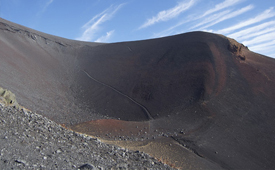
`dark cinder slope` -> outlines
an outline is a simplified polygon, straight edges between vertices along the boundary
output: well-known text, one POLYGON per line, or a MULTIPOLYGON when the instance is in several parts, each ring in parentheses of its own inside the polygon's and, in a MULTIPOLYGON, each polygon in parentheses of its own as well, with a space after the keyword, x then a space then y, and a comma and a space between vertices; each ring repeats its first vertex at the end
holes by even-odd
POLYGON ((202 32, 195 32, 157 39, 141 41, 106 44, 90 43, 69 40, 41 33, 0 19, 0 86, 8 89, 15 93, 20 104, 76 131, 98 136, 104 139, 113 140, 123 139, 128 140, 148 141, 170 139, 178 144, 183 150, 176 155, 183 160, 176 164, 172 157, 169 162, 183 168, 236 169, 274 169, 275 145, 275 60, 249 51, 246 47, 233 40, 220 35, 202 32), (187 159, 184 150, 188 150, 193 155, 192 159, 187 159))

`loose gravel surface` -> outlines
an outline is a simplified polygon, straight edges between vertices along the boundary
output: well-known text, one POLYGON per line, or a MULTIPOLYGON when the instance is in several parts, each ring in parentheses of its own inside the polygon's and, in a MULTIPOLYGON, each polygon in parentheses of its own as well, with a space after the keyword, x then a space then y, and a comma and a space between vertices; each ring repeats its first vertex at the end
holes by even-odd
POLYGON ((96 169, 173 169, 166 165, 163 164, 146 154, 138 151, 132 151, 114 146, 105 144, 94 138, 68 130, 48 119, 40 115, 24 110, 19 110, 12 107, 4 107, 0 105, 0 169, 96 169))

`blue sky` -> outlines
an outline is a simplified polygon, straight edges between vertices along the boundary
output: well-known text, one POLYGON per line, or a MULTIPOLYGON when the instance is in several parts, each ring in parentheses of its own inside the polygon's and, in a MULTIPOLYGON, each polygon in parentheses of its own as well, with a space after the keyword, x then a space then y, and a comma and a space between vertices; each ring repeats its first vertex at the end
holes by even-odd
POLYGON ((0 17, 19 24, 47 33, 70 39, 97 42, 114 42, 129 41, 147 39, 160 37, 194 31, 205 31, 222 34, 235 39, 240 42, 249 47, 250 50, 275 58, 275 0, 80 0, 82 1, 73 0, 0 0, 0 17))

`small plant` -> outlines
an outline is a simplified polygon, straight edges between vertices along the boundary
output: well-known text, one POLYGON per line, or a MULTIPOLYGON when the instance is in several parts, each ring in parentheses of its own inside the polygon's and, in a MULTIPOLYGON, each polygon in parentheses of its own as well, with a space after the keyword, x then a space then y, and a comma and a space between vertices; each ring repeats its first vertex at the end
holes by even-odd
POLYGON ((10 91, 6 89, 3 89, 1 86, 0 89, 0 103, 5 106, 16 106, 14 107, 19 108, 19 104, 17 103, 15 95, 10 91))

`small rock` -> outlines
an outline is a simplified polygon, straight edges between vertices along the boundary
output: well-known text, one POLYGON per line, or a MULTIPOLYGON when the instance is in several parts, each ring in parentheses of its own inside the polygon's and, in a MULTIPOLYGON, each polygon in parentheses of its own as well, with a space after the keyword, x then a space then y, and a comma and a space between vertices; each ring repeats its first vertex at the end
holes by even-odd
POLYGON ((58 154, 62 152, 62 151, 58 149, 59 150, 56 150, 57 155, 58 154))
POLYGON ((116 168, 119 169, 128 169, 128 164, 124 163, 121 163, 117 165, 116 168))
POLYGON ((98 169, 93 166, 94 165, 87 164, 85 164, 81 166, 77 169, 80 170, 95 170, 98 169))
POLYGON ((27 162, 25 160, 17 159, 14 161, 17 163, 24 164, 24 166, 27 162))

